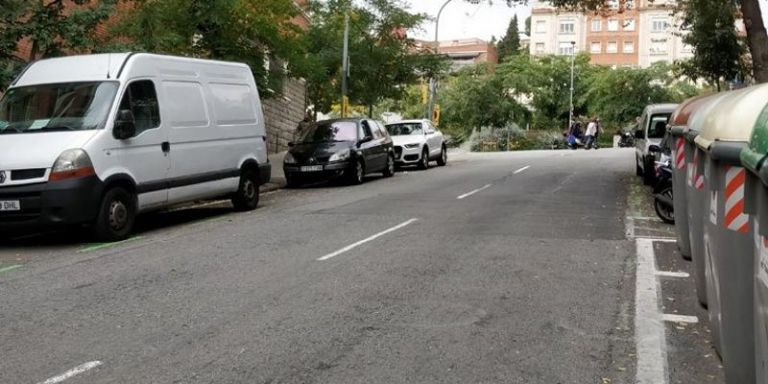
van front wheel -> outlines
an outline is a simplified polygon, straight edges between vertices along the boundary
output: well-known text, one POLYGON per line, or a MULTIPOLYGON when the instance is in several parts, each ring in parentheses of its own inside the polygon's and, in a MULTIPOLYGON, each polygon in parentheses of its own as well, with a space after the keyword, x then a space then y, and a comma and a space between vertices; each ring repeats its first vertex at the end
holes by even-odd
POLYGON ((97 236, 100 240, 109 242, 122 240, 126 239, 133 229, 137 209, 136 204, 136 199, 129 191, 122 187, 113 187, 104 194, 94 228, 97 236))
POLYGON ((257 173, 250 170, 244 170, 241 175, 238 190, 232 199, 232 203, 236 211, 249 211, 257 208, 259 201, 259 179, 257 173))

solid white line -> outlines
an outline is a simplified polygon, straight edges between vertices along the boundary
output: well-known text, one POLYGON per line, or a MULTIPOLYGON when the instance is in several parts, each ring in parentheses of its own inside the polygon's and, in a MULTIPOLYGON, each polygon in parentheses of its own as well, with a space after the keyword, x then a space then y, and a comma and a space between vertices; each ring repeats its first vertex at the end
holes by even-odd
POLYGON ((663 314, 662 317, 663 320, 668 322, 685 323, 691 323, 693 324, 698 323, 699 319, 695 316, 691 316, 671 314, 663 314))
POLYGON ((479 192, 488 188, 491 187, 491 184, 487 184, 487 185, 464 194, 457 197, 457 199, 459 199, 460 200, 479 192))
POLYGON ((662 237, 642 236, 636 236, 636 239, 641 239, 648 240, 654 242, 676 242, 677 240, 676 238, 672 237, 662 237))
POLYGON ((101 361, 92 361, 83 364, 72 369, 58 376, 52 377, 39 384, 54 384, 62 382, 77 375, 81 374, 87 371, 97 367, 103 364, 101 361))
POLYGON ((527 166, 523 167, 515 171, 514 170, 514 174, 518 174, 524 171, 529 168, 530 168, 530 166, 527 166))
POLYGON ((682 278, 686 278, 690 277, 689 273, 685 272, 664 271, 656 271, 655 275, 661 277, 682 278))
POLYGON ((338 250, 334 252, 321 257, 316 260, 318 261, 324 261, 339 255, 355 248, 363 244, 371 241, 377 238, 402 228, 418 220, 419 219, 413 218, 398 225, 378 233, 369 237, 365 239, 352 244, 348 246, 338 250))
POLYGON ((658 299, 658 284, 655 274, 655 257, 653 249, 653 241, 648 239, 636 239, 637 257, 635 315, 636 348, 637 354, 637 368, 635 384, 668 384, 666 349, 665 330, 659 310, 658 299))

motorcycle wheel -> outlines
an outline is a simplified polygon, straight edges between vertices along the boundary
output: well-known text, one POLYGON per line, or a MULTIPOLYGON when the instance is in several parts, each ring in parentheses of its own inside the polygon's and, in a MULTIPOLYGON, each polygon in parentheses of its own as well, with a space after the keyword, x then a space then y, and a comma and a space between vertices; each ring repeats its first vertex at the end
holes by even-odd
MULTIPOLYGON (((657 214, 662 221, 669 224, 675 224, 674 215, 674 210, 672 206, 667 206, 659 201, 658 199, 654 199, 654 208, 657 214)), ((671 200, 673 200, 673 191, 671 187, 668 187, 661 191, 659 194, 669 198, 671 200)))

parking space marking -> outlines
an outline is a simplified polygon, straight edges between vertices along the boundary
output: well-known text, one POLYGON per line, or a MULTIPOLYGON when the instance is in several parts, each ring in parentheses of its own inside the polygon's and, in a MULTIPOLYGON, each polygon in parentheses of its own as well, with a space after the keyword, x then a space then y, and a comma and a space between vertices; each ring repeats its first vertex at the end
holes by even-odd
POLYGON ((334 252, 321 257, 316 260, 318 261, 324 261, 339 255, 355 248, 361 245, 376 239, 382 236, 407 226, 418 220, 417 218, 412 218, 400 224, 395 226, 373 235, 367 238, 352 244, 348 246, 338 250, 334 252))
POLYGON ((658 298, 658 283, 656 275, 655 257, 653 247, 653 240, 649 239, 636 238, 637 259, 635 309, 635 333, 637 356, 636 384, 668 384, 665 330, 659 309, 658 298))
POLYGON ((18 269, 22 267, 23 266, 19 264, 17 265, 12 265, 0 268, 0 273, 3 273, 12 271, 18 269))
POLYGON ((137 240, 142 239, 142 236, 134 236, 122 241, 105 243, 98 243, 90 244, 81 249, 76 252, 79 253, 85 253, 94 251, 102 249, 117 246, 129 242, 137 240))
POLYGON ((698 323, 699 321, 698 317, 694 316, 681 315, 673 314, 663 314, 662 319, 667 322, 683 323, 687 323, 694 324, 698 323))
POLYGON ((101 361, 92 361, 83 364, 72 369, 62 374, 48 379, 38 384, 53 384, 60 383, 75 376, 97 367, 103 364, 101 361))
POLYGON ((518 174, 528 169, 529 168, 531 167, 529 166, 525 166, 515 171, 514 172, 513 174, 518 174))
POLYGON ((463 199, 479 192, 488 188, 492 186, 491 184, 487 184, 487 185, 464 194, 457 197, 459 200, 463 199))
POLYGON ((690 277, 689 273, 685 272, 663 271, 656 271, 656 276, 660 277, 681 278, 686 278, 690 277))

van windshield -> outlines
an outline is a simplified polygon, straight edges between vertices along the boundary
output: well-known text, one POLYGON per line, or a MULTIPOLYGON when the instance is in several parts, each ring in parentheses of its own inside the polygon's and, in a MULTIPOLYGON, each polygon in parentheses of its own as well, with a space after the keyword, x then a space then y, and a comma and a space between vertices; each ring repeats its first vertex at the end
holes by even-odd
POLYGON ((119 85, 115 82, 79 82, 38 85, 21 87, 8 90, 0 102, 0 134, 11 134, 79 130, 99 129, 103 127, 119 85))

